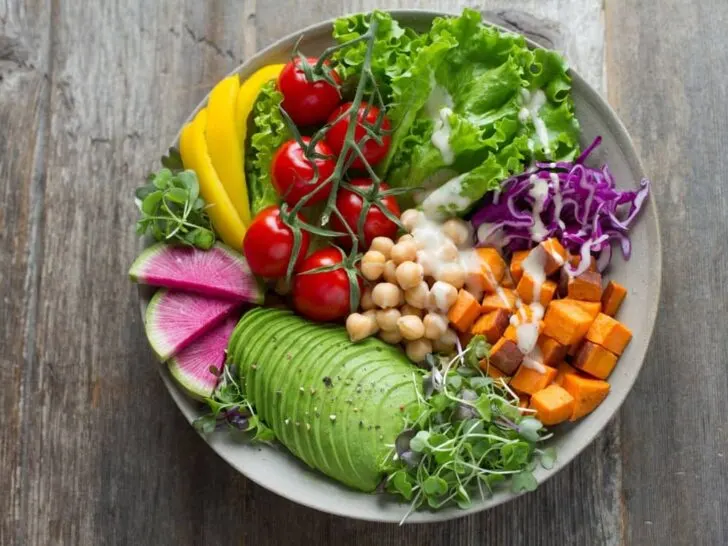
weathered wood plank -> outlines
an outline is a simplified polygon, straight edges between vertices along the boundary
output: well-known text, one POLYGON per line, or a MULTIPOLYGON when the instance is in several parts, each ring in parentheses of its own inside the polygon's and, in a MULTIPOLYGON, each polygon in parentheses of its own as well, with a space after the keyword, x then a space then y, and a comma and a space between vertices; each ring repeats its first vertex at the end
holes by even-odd
POLYGON ((728 347, 725 336, 725 314, 728 309, 728 242, 727 197, 723 180, 728 164, 725 153, 725 140, 728 129, 728 95, 724 75, 728 67, 724 30, 728 19, 728 4, 720 1, 686 2, 667 0, 658 3, 618 0, 607 3, 609 98, 630 131, 651 178, 661 214, 661 233, 665 252, 663 262, 662 305, 651 350, 640 377, 622 412, 622 444, 625 523, 625 541, 630 544, 728 544, 728 429, 723 418, 728 412, 726 389, 728 382, 728 347))
POLYGON ((49 49, 50 45, 49 12, 45 3, 31 3, 20 7, 11 2, 0 2, 0 150, 0 263, 0 410, 2 417, 0 444, 0 544, 9 544, 23 539, 21 521, 29 506, 26 494, 28 452, 22 449, 22 439, 29 433, 23 426, 29 412, 35 411, 25 395, 35 358, 28 345, 35 333, 38 286, 38 265, 42 256, 42 242, 39 232, 42 221, 42 193, 45 182, 43 159, 47 138, 49 49))

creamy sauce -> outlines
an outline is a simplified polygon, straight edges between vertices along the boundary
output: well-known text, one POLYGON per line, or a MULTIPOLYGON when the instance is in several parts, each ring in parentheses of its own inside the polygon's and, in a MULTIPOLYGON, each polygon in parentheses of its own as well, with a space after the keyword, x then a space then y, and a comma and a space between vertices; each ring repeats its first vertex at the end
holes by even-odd
POLYGON ((449 121, 449 116, 453 113, 452 109, 446 106, 440 109, 439 116, 435 121, 434 131, 431 137, 432 144, 439 150, 445 164, 450 166, 454 161, 454 153, 449 143, 451 132, 451 127, 449 121))
POLYGON ((531 235, 531 239, 536 242, 540 242, 546 238, 547 231, 541 217, 545 201, 549 193, 548 183, 534 174, 530 176, 529 180, 531 184, 529 191, 529 195, 535 200, 532 207, 532 218, 533 224, 529 229, 531 235))
MULTIPOLYGON (((544 121, 539 117, 539 112, 546 102, 546 97, 543 91, 539 89, 531 93, 528 90, 522 89, 521 94, 525 104, 519 112, 518 116, 520 123, 526 123, 530 117, 538 138, 541 144, 544 153, 547 157, 551 154, 548 131, 544 121)), ((531 141, 529 141, 529 148, 531 149, 531 141)))
POLYGON ((563 205, 563 198, 560 191, 560 181, 559 177, 557 173, 550 173, 550 177, 552 185, 554 192, 553 198, 554 202, 554 216, 558 223, 560 228, 564 229, 565 225, 563 221, 560 217, 563 205))
POLYGON ((430 94, 425 105, 425 111, 430 118, 434 121, 438 118, 443 107, 447 107, 451 109, 454 105, 452 98, 445 88, 437 84, 434 77, 434 74, 431 74, 430 82, 431 88, 430 94))
POLYGON ((464 173, 450 180, 435 190, 426 198, 422 204, 424 213, 431 218, 440 219, 446 216, 443 212, 457 212, 464 211, 472 202, 468 197, 462 195, 462 183, 469 173, 464 173))
POLYGON ((543 359, 540 349, 535 345, 531 351, 525 355, 521 365, 534 370, 542 374, 546 373, 547 370, 542 361, 543 359))

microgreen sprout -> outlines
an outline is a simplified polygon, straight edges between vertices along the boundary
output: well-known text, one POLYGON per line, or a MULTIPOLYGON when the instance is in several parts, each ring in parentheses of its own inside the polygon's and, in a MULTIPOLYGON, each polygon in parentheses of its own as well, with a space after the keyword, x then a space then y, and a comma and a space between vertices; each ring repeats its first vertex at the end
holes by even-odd
POLYGON ((518 407, 518 399, 503 381, 487 377, 474 362, 487 361, 489 348, 482 336, 476 336, 465 349, 461 348, 453 358, 445 359, 432 355, 426 360, 433 368, 423 376, 421 386, 414 377, 418 400, 405 408, 405 426, 384 460, 382 467, 386 475, 385 487, 388 492, 397 494, 411 502, 410 510, 404 515, 403 523, 415 509, 425 506, 436 509, 453 503, 466 509, 476 497, 483 499, 491 495, 497 486, 508 479, 514 491, 532 490, 538 484, 532 473, 535 459, 539 457, 544 467, 553 466, 555 458, 554 450, 540 448, 540 444, 547 436, 541 423, 518 407), (457 372, 462 368, 474 371, 465 375, 457 372))

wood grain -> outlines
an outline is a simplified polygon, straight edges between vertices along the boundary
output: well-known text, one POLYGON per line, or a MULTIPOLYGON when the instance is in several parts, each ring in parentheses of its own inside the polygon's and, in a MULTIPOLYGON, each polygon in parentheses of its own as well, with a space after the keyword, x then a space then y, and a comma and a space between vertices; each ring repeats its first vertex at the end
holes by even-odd
POLYGON ((728 198, 723 180, 728 164, 724 150, 728 128, 728 92, 723 74, 728 70, 728 56, 723 30, 728 22, 728 4, 720 1, 685 2, 670 0, 657 3, 616 0, 607 4, 609 98, 629 129, 651 178, 661 217, 661 233, 664 249, 661 311, 647 362, 621 413, 625 541, 629 544, 696 544, 715 545, 728 543, 728 430, 724 417, 728 412, 726 393, 728 382, 728 348, 724 316, 728 308, 728 198))
MULTIPOLYGON (((635 137, 653 179, 663 214, 662 232, 666 248, 663 311, 647 367, 620 416, 576 461, 534 493, 484 514, 444 524, 400 528, 346 520, 299 507, 254 485, 223 463, 187 425, 160 382, 141 327, 135 290, 124 275, 140 246, 131 227, 137 215, 129 197, 191 110, 217 80, 257 50, 296 29, 339 14, 378 7, 456 10, 473 3, 454 0, 407 1, 201 0, 88 0, 0 0, 0 169, 0 366, 2 425, 0 443, 0 544, 377 544, 725 544, 728 540, 728 472, 724 455, 728 440, 725 424, 728 349, 721 335, 726 308, 726 197, 721 184, 726 165, 722 147, 726 121, 725 42, 710 40, 728 23, 728 8, 717 0, 689 3, 667 0, 651 3, 608 1, 609 96, 635 137), (703 248, 723 250, 709 255, 703 248)), ((493 17, 563 51, 592 85, 605 90, 602 0, 500 0, 477 5, 493 17)))

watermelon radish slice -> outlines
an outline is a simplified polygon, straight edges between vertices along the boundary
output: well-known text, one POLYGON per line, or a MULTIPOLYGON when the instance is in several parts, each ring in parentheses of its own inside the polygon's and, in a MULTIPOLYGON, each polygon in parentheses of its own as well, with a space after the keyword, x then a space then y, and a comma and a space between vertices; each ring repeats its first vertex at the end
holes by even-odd
POLYGON ((221 324, 241 303, 237 302, 211 298, 201 295, 183 292, 176 292, 160 288, 150 300, 146 312, 145 328, 147 336, 152 347, 160 359, 164 362, 184 349, 201 336, 221 324))
POLYGON ((226 246, 218 243, 208 250, 202 250, 192 247, 170 245, 163 243, 157 243, 147 248, 139 255, 130 268, 129 275, 134 282, 177 290, 193 292, 213 297, 262 304, 263 292, 243 256, 226 246))
POLYGON ((219 374, 214 374, 211 370, 211 366, 221 372, 224 366, 227 344, 239 318, 238 314, 234 314, 225 319, 222 323, 202 336, 169 360, 168 365, 171 374, 181 388, 190 396, 200 400, 211 396, 216 386, 219 374))

